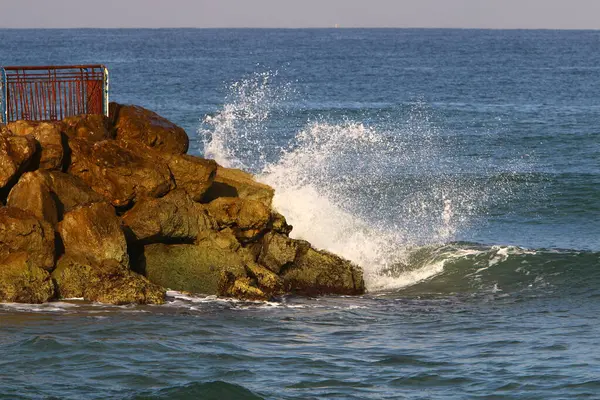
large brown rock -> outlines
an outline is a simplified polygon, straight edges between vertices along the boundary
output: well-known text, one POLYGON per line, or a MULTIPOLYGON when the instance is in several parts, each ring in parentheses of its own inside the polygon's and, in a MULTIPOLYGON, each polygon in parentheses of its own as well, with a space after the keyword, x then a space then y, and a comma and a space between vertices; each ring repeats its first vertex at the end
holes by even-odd
POLYGON ((58 217, 59 221, 63 219, 64 214, 79 206, 106 201, 104 197, 90 188, 81 178, 57 171, 38 171, 44 179, 44 181, 52 193, 57 205, 58 217))
POLYGON ((57 262, 57 268, 52 272, 52 277, 56 283, 58 297, 63 299, 74 298, 81 298, 85 300, 110 304, 160 304, 164 303, 165 293, 164 289, 150 282, 144 277, 131 271, 122 265, 113 261, 106 261, 99 265, 89 265, 69 256, 65 255, 57 262))
POLYGON ((37 160, 33 162, 39 169, 54 170, 61 170, 63 166, 64 149, 60 123, 38 122, 20 120, 8 124, 7 126, 15 135, 22 136, 31 135, 39 144, 40 150, 37 156, 37 160))
POLYGON ((12 207, 2 207, 0 210, 0 259, 4 258, 14 253, 24 252, 28 254, 28 261, 31 266, 51 270, 54 266, 55 236, 53 228, 48 222, 40 220, 27 211, 12 207))
POLYGON ((7 205, 29 211, 39 219, 45 220, 54 226, 63 219, 64 213, 68 212, 77 207, 94 203, 107 201, 104 197, 91 189, 79 178, 57 171, 38 170, 24 174, 10 192, 7 201, 7 205))
POLYGON ((270 228, 272 232, 279 233, 283 235, 288 236, 294 227, 288 224, 285 217, 281 214, 275 211, 272 211, 271 214, 270 228))
POLYGON ((329 294, 352 295, 359 295, 365 293, 365 287, 362 274, 362 270, 357 266, 333 254, 323 251, 318 251, 312 248, 307 248, 298 253, 293 264, 283 271, 282 276, 285 288, 289 292, 307 295, 322 295, 329 294))
POLYGON ((225 273, 223 278, 220 283, 220 287, 219 292, 221 296, 253 301, 265 301, 270 299, 269 295, 255 285, 255 281, 249 277, 236 277, 230 273, 225 273))
POLYGON ((274 195, 274 189, 267 185, 257 182, 252 175, 244 171, 238 169, 226 168, 219 165, 214 179, 213 185, 209 188, 204 197, 203 202, 207 203, 217 198, 224 197, 238 197, 262 202, 266 207, 271 207, 272 200, 274 195))
POLYGON ((127 229, 131 234, 132 239, 146 243, 152 243, 161 242, 166 243, 187 242, 192 243, 196 240, 200 232, 216 229, 216 224, 206 211, 204 205, 195 203, 185 191, 177 189, 161 198, 144 198, 137 202, 133 208, 123 215, 123 221, 127 229))
POLYGON ((231 228, 237 239, 244 243, 252 241, 267 230, 271 215, 270 209, 262 202, 248 199, 238 198, 221 197, 212 201, 206 206, 209 213, 216 221, 220 228, 231 228))
POLYGON ((29 165, 37 150, 36 142, 34 138, 30 136, 12 136, 0 135, 0 190, 15 182, 18 178, 26 169, 29 165))
POLYGON ((55 226, 58 222, 58 217, 57 204, 47 183, 43 171, 36 171, 23 174, 17 183, 10 191, 7 201, 7 206, 17 208, 28 211, 40 220, 44 220, 55 226))
POLYGON ((244 254, 239 252, 239 244, 231 234, 225 233, 217 233, 209 236, 195 245, 176 245, 154 244, 145 246, 143 259, 139 268, 143 270, 150 281, 166 288, 182 291, 212 295, 224 295, 223 284, 231 275, 234 279, 246 276, 245 266, 250 261, 244 254))
POLYGON ((264 236, 258 258, 258 262, 278 275, 282 270, 292 266, 299 252, 304 252, 310 247, 310 243, 305 241, 292 239, 284 235, 271 232, 264 236))
POLYGON ((20 136, 32 135, 36 128, 41 122, 33 121, 22 120, 18 120, 9 123, 5 126, 6 130, 10 131, 10 134, 20 136))
POLYGON ((91 144, 80 139, 72 139, 69 143, 72 152, 71 157, 71 164, 68 171, 71 174, 79 177, 96 192, 101 194, 116 207, 124 207, 143 197, 161 197, 173 189, 175 185, 167 165, 152 154, 144 151, 144 145, 137 149, 134 144, 109 140, 91 144))
POLYGON ((55 292, 55 288, 49 273, 43 269, 35 266, 36 262, 30 262, 28 254, 24 252, 10 254, 0 261, 0 302, 37 303, 43 303, 53 299, 55 292))
POLYGON ((151 111, 135 105, 113 105, 111 108, 115 114, 113 117, 115 121, 116 135, 118 139, 134 140, 139 141, 164 153, 179 154, 185 154, 189 146, 189 139, 185 131, 180 127, 151 111))
POLYGON ((166 160, 175 180, 177 187, 186 190, 194 201, 201 201, 208 189, 212 186, 217 168, 217 163, 213 160, 209 160, 189 155, 165 155, 166 160))
POLYGON ((120 219, 116 216, 114 208, 106 203, 95 203, 90 205, 77 208, 65 214, 63 220, 58 224, 57 229, 64 245, 65 253, 80 262, 95 265, 100 265, 104 262, 110 260, 124 266, 129 266, 129 259, 126 240, 121 226, 120 219))
POLYGON ((90 142, 96 142, 114 138, 113 132, 111 134, 109 119, 103 115, 79 115, 65 118, 62 124, 64 133, 71 139, 76 138, 80 138, 90 142))
POLYGON ((7 128, 6 124, 0 123, 0 136, 9 136, 14 134, 7 128))

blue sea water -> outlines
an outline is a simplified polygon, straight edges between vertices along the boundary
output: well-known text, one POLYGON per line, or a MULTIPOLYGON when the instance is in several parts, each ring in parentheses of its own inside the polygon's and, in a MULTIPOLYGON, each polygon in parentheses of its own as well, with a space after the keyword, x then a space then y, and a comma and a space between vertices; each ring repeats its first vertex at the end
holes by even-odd
POLYGON ((557 399, 600 398, 600 31, 524 31, 381 29, 277 30, 0 30, 0 65, 104 63, 111 71, 111 100, 148 107, 184 127, 192 140, 192 153, 211 157, 226 165, 245 168, 276 188, 275 205, 295 227, 291 234, 349 258, 363 267, 369 292, 361 297, 282 298, 270 303, 250 303, 170 292, 167 305, 148 307, 59 302, 42 305, 0 305, 0 399, 257 399, 557 399))

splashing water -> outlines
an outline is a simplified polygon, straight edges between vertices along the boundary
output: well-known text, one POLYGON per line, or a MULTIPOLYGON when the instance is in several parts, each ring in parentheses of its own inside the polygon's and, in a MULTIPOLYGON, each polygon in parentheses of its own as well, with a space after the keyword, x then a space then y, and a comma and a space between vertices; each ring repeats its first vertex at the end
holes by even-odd
MULTIPOLYGON (((228 102, 218 114, 205 117, 199 132, 204 141, 205 156, 216 159, 223 166, 247 169, 257 172, 257 179, 275 188, 274 206, 294 227, 291 237, 306 239, 316 247, 342 255, 363 267, 367 288, 371 291, 404 287, 441 273, 446 262, 462 255, 437 251, 425 252, 426 258, 414 264, 414 254, 423 254, 421 246, 446 248, 442 245, 456 239, 456 234, 474 221, 473 216, 493 200, 511 195, 510 190, 498 180, 493 184, 476 176, 465 174, 443 150, 450 147, 440 145, 440 132, 429 120, 429 111, 425 102, 419 101, 410 105, 407 119, 399 126, 371 125, 346 118, 332 123, 323 119, 309 122, 289 141, 276 129, 269 129, 271 114, 291 92, 289 86, 272 86, 272 74, 262 73, 232 85, 228 102)), ((470 163, 486 172, 487 167, 470 163)))
POLYGON ((221 165, 253 171, 257 171, 265 162, 267 139, 264 135, 265 131, 264 127, 274 110, 279 108, 288 95, 290 90, 289 85, 282 85, 274 86, 269 83, 277 77, 277 72, 254 73, 251 78, 230 84, 225 104, 220 112, 213 116, 205 116, 202 122, 202 126, 199 132, 203 137, 205 148, 204 152, 209 157, 213 158, 221 165))

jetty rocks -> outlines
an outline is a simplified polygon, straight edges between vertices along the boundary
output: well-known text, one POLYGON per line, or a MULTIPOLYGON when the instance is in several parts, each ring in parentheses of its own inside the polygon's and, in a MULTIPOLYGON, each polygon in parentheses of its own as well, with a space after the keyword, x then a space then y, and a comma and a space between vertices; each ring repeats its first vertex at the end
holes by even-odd
POLYGON ((266 300, 286 294, 315 296, 328 294, 359 295, 365 292, 362 270, 357 266, 333 254, 313 248, 309 242, 289 238, 292 228, 272 206, 273 188, 258 182, 248 172, 221 167, 214 161, 187 154, 190 141, 184 130, 153 112, 138 106, 110 103, 110 116, 88 115, 70 117, 58 122, 16 121, 0 127, 0 302, 41 303, 60 299, 81 298, 89 301, 116 304, 159 304, 164 303, 167 289, 206 295, 215 295, 250 300, 266 300))

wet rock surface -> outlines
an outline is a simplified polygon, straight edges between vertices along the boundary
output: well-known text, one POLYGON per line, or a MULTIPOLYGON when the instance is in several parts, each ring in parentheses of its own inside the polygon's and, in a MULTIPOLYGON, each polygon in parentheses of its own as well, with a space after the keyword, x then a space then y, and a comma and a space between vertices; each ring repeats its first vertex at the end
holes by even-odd
POLYGON ((183 154, 187 153, 189 146, 189 139, 186 133, 183 129, 157 114, 151 111, 135 105, 113 105, 111 108, 114 114, 113 118, 115 122, 116 137, 119 139, 130 139, 138 141, 156 149, 162 152, 173 154, 183 154))
POLYGON ((166 163, 150 154, 145 153, 142 148, 139 152, 127 143, 115 141, 104 141, 93 143, 79 139, 74 139, 69 142, 71 150, 71 163, 68 170, 69 174, 79 177, 96 192, 102 195, 116 207, 126 207, 144 196, 161 197, 175 187, 171 173, 166 163))

